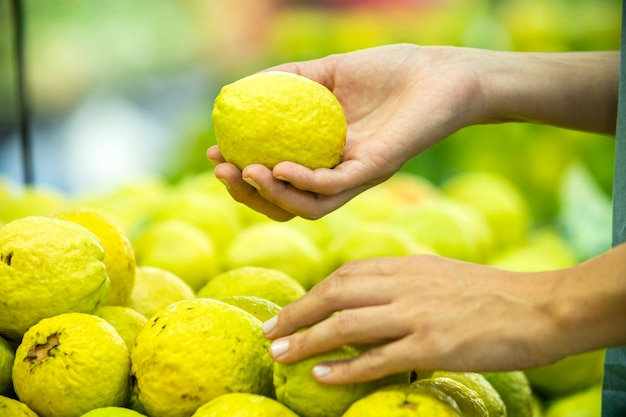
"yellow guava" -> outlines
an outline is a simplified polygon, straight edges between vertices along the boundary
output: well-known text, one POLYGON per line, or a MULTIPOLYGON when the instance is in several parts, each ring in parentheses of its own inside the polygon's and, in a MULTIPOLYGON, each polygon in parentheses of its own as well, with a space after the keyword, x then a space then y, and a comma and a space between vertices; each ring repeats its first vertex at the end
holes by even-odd
POLYGON ((439 390, 454 400, 463 417, 489 417, 489 413, 484 402, 477 392, 469 387, 453 379, 446 377, 437 377, 435 378, 426 378, 413 382, 411 386, 420 387, 427 391, 430 390, 439 390))
POLYGON ((104 319, 115 328, 115 329, 124 341, 129 351, 132 351, 137 334, 147 321, 147 317, 132 308, 123 306, 102 306, 96 310, 93 314, 104 319))
POLYGON ((213 239, 196 225, 180 219, 170 218, 148 224, 132 241, 137 261, 137 265, 158 267, 170 271, 182 279, 195 291, 199 289, 213 276, 220 271, 219 260, 213 239))
POLYGON ((212 117, 216 141, 225 159, 241 169, 250 164, 262 164, 270 168, 283 161, 291 161, 305 166, 311 169, 324 168, 331 168, 338 164, 342 156, 346 138, 347 126, 342 106, 332 92, 324 86, 305 77, 290 73, 274 71, 250 75, 223 87, 215 100, 212 117))
POLYGON ((142 417, 143 415, 138 412, 128 408, 122 407, 116 407, 112 406, 110 407, 102 407, 91 410, 81 416, 82 417, 142 417))
POLYGON ((510 371, 506 372, 487 372, 482 374, 487 380, 497 391, 505 404, 507 412, 507 417, 524 417, 532 415, 533 404, 533 392, 526 374, 522 371, 510 371))
POLYGON ((244 392, 272 396, 272 360, 268 352, 268 341, 263 335, 260 321, 246 311, 215 299, 199 298, 176 302, 156 313, 141 330, 137 336, 134 349, 131 353, 133 389, 138 401, 149 416, 188 417, 198 408, 210 400, 230 392, 244 392))
POLYGON ((282 271, 298 281, 305 289, 309 289, 324 277, 323 253, 307 235, 300 230, 292 227, 287 223, 269 222, 252 224, 237 234, 225 252, 224 265, 225 270, 233 269, 245 266, 257 266, 275 269, 282 271))
POLYGON ((135 283, 130 298, 126 306, 131 308, 149 318, 153 316, 159 310, 177 301, 196 298, 193 289, 183 280, 173 273, 161 268, 150 266, 137 266, 136 271, 135 283))
POLYGON ((95 408, 107 406, 123 406, 129 397, 129 382, 130 360, 129 353, 124 341, 113 327, 105 320, 92 314, 78 313, 66 313, 41 320, 27 331, 16 351, 16 358, 13 368, 13 382, 15 392, 20 401, 25 403, 41 417, 78 416, 95 408))
POLYGON ((276 393, 276 399, 290 408, 302 417, 340 417, 354 402, 377 389, 383 386, 399 383, 409 383, 409 373, 394 375, 371 381, 339 385, 332 385, 319 383, 313 378, 312 371, 313 367, 320 362, 341 360, 353 358, 360 353, 360 349, 352 346, 345 346, 337 350, 317 355, 295 363, 274 363, 274 385, 276 393))
POLYGON ((102 305, 124 305, 127 301, 134 285, 136 261, 133 247, 123 228, 110 216, 98 210, 87 208, 82 208, 57 214, 56 218, 75 222, 91 231, 100 241, 105 253, 103 261, 111 284, 109 294, 102 305))
POLYGON ((0 228, 0 292, 4 301, 0 304, 0 335, 18 342, 28 328, 44 318, 68 312, 78 312, 91 313, 102 304, 108 295, 110 284, 103 261, 104 251, 97 237, 87 229, 73 222, 41 216, 32 216, 15 220, 0 228))
POLYGON ((283 271, 269 267, 251 266, 242 266, 225 271, 212 278, 196 293, 197 297, 221 298, 227 296, 241 295, 262 297, 282 307, 300 298, 306 291, 301 283, 283 271))
POLYGON ((15 357, 15 353, 14 349, 4 338, 0 337, 0 395, 4 395, 10 393, 12 389, 12 369, 15 357))
POLYGON ((287 407, 274 399, 262 395, 247 393, 228 393, 219 396, 208 402, 196 410, 192 417, 296 417, 300 417, 287 407))
POLYGON ((482 399, 489 414, 489 417, 506 417, 507 415, 506 407, 499 393, 488 381, 482 374, 474 372, 461 372, 437 371, 433 373, 432 378, 446 377, 457 381, 471 389, 477 393, 478 397, 482 399))
POLYGON ((0 417, 40 417, 25 404, 15 399, 1 395, 0 396, 0 417))
POLYGON ((454 401, 443 393, 433 390, 407 384, 385 386, 354 402, 341 417, 378 417, 382 416, 389 417, 467 417, 460 413, 454 401))
POLYGON ((280 311, 281 307, 273 302, 264 298, 253 296, 240 295, 242 296, 233 295, 235 296, 227 296, 218 298, 219 300, 240 308, 246 311, 256 317, 262 322, 264 322, 277 315, 280 311))

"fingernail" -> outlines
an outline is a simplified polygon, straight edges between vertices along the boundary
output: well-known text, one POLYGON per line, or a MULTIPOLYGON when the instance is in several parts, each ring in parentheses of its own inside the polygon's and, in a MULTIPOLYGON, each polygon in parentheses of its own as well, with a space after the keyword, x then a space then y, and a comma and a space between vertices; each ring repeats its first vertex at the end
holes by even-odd
POLYGON ((247 177, 243 178, 245 182, 246 182, 250 185, 254 187, 255 189, 259 190, 260 188, 260 187, 253 179, 249 177, 247 177))
POLYGON ((274 329, 277 323, 277 316, 274 316, 268 320, 263 323, 262 327, 263 333, 267 335, 268 334, 274 329))
POLYGON ((275 178, 281 181, 288 182, 288 181, 285 177, 281 176, 278 176, 275 178))
POLYGON ((331 367, 327 365, 319 364, 313 367, 313 373, 317 379, 323 379, 330 374, 331 370, 331 367))
POLYGON ((272 357, 276 358, 281 356, 282 355, 288 350, 289 346, 289 341, 285 339, 281 340, 279 340, 272 343, 270 347, 270 352, 272 356, 272 357))
POLYGON ((231 187, 231 186, 225 179, 221 178, 219 178, 220 183, 221 182, 225 185, 226 189, 230 189, 231 187))

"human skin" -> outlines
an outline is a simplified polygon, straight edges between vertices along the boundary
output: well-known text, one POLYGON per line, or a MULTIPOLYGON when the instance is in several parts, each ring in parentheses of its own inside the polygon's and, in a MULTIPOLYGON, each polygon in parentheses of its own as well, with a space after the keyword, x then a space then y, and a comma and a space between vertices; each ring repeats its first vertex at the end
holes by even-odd
MULTIPOLYGON (((343 265, 296 302, 284 307, 276 317, 265 323, 266 336, 274 340, 270 351, 277 362, 292 362, 350 343, 370 343, 373 347, 353 360, 318 365, 313 371, 320 382, 335 384, 363 381, 406 370, 492 371, 521 369, 555 362, 565 356, 598 348, 626 344, 625 323, 617 318, 626 317, 626 245, 622 245, 579 265, 562 270, 526 273, 512 272, 433 255, 354 261, 343 265), (304 326, 308 330, 293 333, 304 326)), ((254 164, 241 171, 224 161, 217 147, 208 148, 207 157, 216 164, 215 176, 225 183, 233 198, 280 222, 298 216, 315 220, 334 210, 359 193, 387 179, 415 155, 466 126, 484 123, 531 122, 606 134, 615 134, 620 56, 617 52, 545 53, 518 53, 447 47, 423 47, 401 44, 330 56, 319 60, 286 64, 271 69, 298 73, 324 84, 337 96, 344 108, 349 128, 343 161, 333 169, 312 170, 284 161, 272 170, 254 164)))

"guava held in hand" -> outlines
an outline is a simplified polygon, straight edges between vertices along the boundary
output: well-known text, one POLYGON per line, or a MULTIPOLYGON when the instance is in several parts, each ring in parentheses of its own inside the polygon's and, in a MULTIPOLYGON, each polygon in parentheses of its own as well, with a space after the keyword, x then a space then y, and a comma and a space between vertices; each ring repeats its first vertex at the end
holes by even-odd
POLYGON ((285 72, 272 71, 254 74, 224 86, 215 100, 212 116, 216 141, 224 158, 241 169, 250 164, 262 164, 271 169, 280 162, 287 161, 298 163, 311 169, 324 168, 332 168, 340 162, 346 138, 347 126, 342 106, 332 92, 321 84, 302 76, 285 72))

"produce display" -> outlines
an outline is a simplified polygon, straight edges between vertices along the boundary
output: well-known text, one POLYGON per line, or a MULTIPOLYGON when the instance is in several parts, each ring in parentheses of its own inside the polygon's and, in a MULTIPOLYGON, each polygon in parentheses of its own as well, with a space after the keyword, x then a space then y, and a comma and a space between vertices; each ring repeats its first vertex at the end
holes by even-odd
MULTIPOLYGON (((440 255, 515 271, 534 271, 564 268, 589 259, 610 247, 613 138, 528 124, 468 127, 414 158, 394 176, 318 220, 295 219, 277 223, 233 200, 209 167, 204 152, 211 144, 219 144, 226 159, 242 167, 261 158, 268 167, 288 158, 312 167, 333 168, 341 158, 346 129, 341 107, 329 91, 296 76, 272 72, 233 82, 235 78, 274 64, 396 42, 456 45, 511 50, 575 50, 616 49, 619 44, 619 0, 479 1, 423 2, 409 13, 402 7, 383 10, 294 6, 266 9, 253 25, 231 25, 232 21, 215 22, 215 16, 229 16, 230 2, 134 2, 112 1, 109 8, 71 2, 57 6, 32 2, 32 89, 37 92, 36 113, 52 118, 74 106, 97 80, 112 77, 112 85, 140 92, 148 65, 164 73, 202 61, 211 61, 210 77, 225 88, 216 92, 212 122, 205 107, 200 110, 202 123, 181 133, 169 165, 153 177, 134 179, 110 188, 76 194, 38 183, 26 186, 0 174, 0 417, 248 417, 599 417, 604 350, 588 352, 532 369, 488 373, 414 370, 373 381, 337 386, 317 384, 310 372, 316 361, 349 359, 369 346, 349 346, 293 364, 273 363, 261 325, 345 263, 375 257, 440 255), (310 126, 320 126, 317 117, 328 120, 324 149, 312 150, 310 126), (293 136, 299 140, 294 149, 264 140, 285 120, 292 123, 275 137, 293 136), (245 112, 260 95, 274 99, 261 114, 245 112), (277 81, 285 88, 296 85, 302 94, 296 97, 274 87, 277 81), (309 104, 305 110, 294 114, 294 101, 309 104), (81 32, 79 20, 86 21, 91 37, 81 32), (127 44, 130 39, 141 39, 135 52, 127 44), (247 49, 236 39, 246 39, 255 46, 247 49), (90 51, 77 61, 74 50, 90 51), (154 22, 170 31, 153 30, 154 22), (292 122, 307 114, 307 123, 292 122), (73 80, 70 87, 57 80, 73 80)), ((11 82, 3 74, 0 87, 11 82)))
MULTIPOLYGON (((493 373, 413 372, 367 383, 333 387, 321 385, 312 379, 310 370, 316 358, 290 365, 274 365, 268 353, 269 341, 262 336, 261 324, 287 303, 296 299, 342 263, 367 257, 439 254, 520 271, 561 268, 580 261, 574 240, 566 240, 562 223, 536 223, 526 197, 512 181, 491 172, 464 172, 439 185, 414 174, 401 172, 320 220, 295 219, 281 224, 273 221, 234 201, 210 170, 173 183, 160 180, 130 182, 120 189, 74 197, 48 188, 24 187, 3 180, 0 238, 0 289, 2 293, 0 363, 3 410, 29 410, 39 416, 119 415, 172 416, 260 415, 313 417, 342 416, 533 416, 566 417, 580 411, 598 414, 603 350, 569 357, 555 364, 523 371, 493 373), (219 201, 233 222, 228 228, 209 227, 204 216, 189 216, 190 208, 179 205, 180 218, 168 208, 168 216, 161 215, 173 199, 194 206, 194 196, 219 201), (165 238, 155 237, 161 247, 149 257, 139 258, 134 248, 146 247, 146 234, 161 224, 203 237, 211 246, 210 256, 200 250, 196 239, 185 240, 168 233, 165 238), (459 191, 458 184, 471 191, 473 182, 503 198, 473 199, 459 191), (184 265, 169 270, 164 267, 178 262, 194 262, 206 275, 189 274, 184 265), (112 301, 109 294, 128 294, 112 301), (117 272, 117 280, 108 276, 109 269, 117 272)), ((332 359, 349 357, 365 347, 349 346, 325 356, 332 359)))

